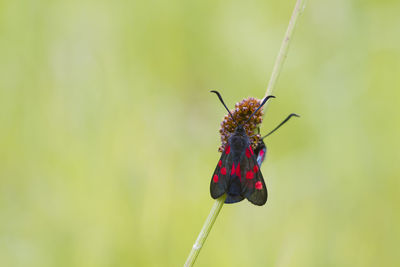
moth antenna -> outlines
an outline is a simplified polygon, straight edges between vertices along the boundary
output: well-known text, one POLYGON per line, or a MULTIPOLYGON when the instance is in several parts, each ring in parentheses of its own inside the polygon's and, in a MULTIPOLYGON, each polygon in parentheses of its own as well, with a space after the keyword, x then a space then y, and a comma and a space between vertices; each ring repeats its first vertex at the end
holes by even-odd
POLYGON ((212 90, 209 92, 215 93, 218 97, 220 101, 226 109, 230 115, 232 119, 235 123, 237 126, 238 124, 234 118, 233 117, 233 116, 230 111, 227 107, 222 98, 219 92, 214 90, 212 90))
POLYGON ((294 116, 295 117, 301 117, 298 114, 292 113, 285 119, 276 127, 266 135, 260 139, 262 140, 268 136, 270 135, 277 130, 283 125, 292 117, 294 116))
POLYGON ((250 116, 244 124, 246 124, 259 109, 266 103, 268 99, 273 98, 275 98, 275 96, 271 95, 266 97, 265 97, 261 104, 260 105, 250 116))

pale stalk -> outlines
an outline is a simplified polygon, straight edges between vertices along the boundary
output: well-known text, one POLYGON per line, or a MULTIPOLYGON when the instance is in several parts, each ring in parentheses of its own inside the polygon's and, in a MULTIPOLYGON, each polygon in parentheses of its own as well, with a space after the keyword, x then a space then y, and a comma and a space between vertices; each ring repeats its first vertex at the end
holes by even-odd
POLYGON ((206 220, 196 241, 193 246, 184 266, 187 267, 192 266, 196 260, 197 257, 203 245, 206 240, 211 229, 224 203, 226 198, 226 194, 224 194, 224 195, 217 199, 212 207, 212 208, 206 220))
MULTIPOLYGON (((281 72, 284 63, 288 53, 288 48, 291 40, 293 36, 293 33, 299 17, 305 8, 305 4, 306 0, 297 0, 296 4, 291 17, 285 34, 280 47, 273 69, 266 91, 264 98, 268 96, 268 95, 272 95, 274 89, 278 78, 281 72)), ((267 101, 263 108, 265 114, 268 107, 271 101, 267 101)))

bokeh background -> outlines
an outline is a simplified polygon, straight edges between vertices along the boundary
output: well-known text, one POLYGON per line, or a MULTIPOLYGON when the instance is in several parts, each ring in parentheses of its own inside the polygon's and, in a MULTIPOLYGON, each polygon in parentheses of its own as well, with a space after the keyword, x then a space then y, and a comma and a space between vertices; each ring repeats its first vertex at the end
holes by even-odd
MULTIPOLYGON (((262 97, 295 1, 210 1, 171 0, 167 1, 0 1, 0 266, 182 266, 214 201, 209 196, 209 182, 219 156, 219 124, 226 112, 210 89, 219 89, 230 107, 247 96, 262 97)), ((225 205, 196 263, 203 266, 399 266, 400 218, 399 212, 400 140, 400 30, 400 1, 309 1, 296 30, 288 56, 262 127, 264 134, 291 112, 302 114, 266 140, 269 150, 262 169, 269 191, 269 200, 264 207, 256 207, 245 201, 235 205, 225 205)))

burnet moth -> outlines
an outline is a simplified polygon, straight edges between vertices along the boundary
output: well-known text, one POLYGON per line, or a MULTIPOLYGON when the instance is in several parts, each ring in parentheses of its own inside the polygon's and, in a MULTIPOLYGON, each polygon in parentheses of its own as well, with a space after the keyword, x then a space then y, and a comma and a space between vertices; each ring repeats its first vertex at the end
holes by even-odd
POLYGON ((263 140, 263 139, 267 137, 273 133, 277 130, 288 121, 291 117, 295 116, 296 117, 300 117, 300 116, 294 113, 292 113, 276 127, 271 131, 267 134, 261 138, 260 138, 254 151, 254 153, 255 153, 258 165, 261 166, 261 165, 265 159, 266 154, 267 152, 267 148, 263 140))
POLYGON ((267 189, 255 155, 253 151, 249 137, 246 132, 244 126, 261 107, 265 104, 267 100, 275 96, 267 96, 245 122, 240 124, 235 120, 232 114, 225 104, 220 94, 216 91, 210 91, 216 94, 223 105, 236 125, 234 132, 229 136, 228 141, 217 165, 211 180, 210 187, 210 191, 212 198, 216 199, 226 193, 227 195, 225 203, 235 203, 241 201, 246 198, 252 203, 260 206, 265 204, 267 200, 267 189))

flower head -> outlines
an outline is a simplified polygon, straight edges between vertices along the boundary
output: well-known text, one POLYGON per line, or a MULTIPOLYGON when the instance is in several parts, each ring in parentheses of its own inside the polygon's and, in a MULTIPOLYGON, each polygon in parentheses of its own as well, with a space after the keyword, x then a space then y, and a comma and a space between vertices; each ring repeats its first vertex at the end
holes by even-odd
MULTIPOLYGON (((231 112, 233 117, 238 124, 243 124, 244 127, 254 150, 260 138, 258 131, 258 127, 262 121, 263 112, 262 108, 258 111, 252 117, 248 122, 243 123, 248 120, 251 114, 258 108, 261 103, 261 100, 251 97, 243 100, 235 104, 235 108, 231 112)), ((224 149, 228 141, 228 139, 235 130, 237 125, 227 113, 221 123, 220 133, 221 135, 221 146, 218 148, 221 153, 224 149)))

